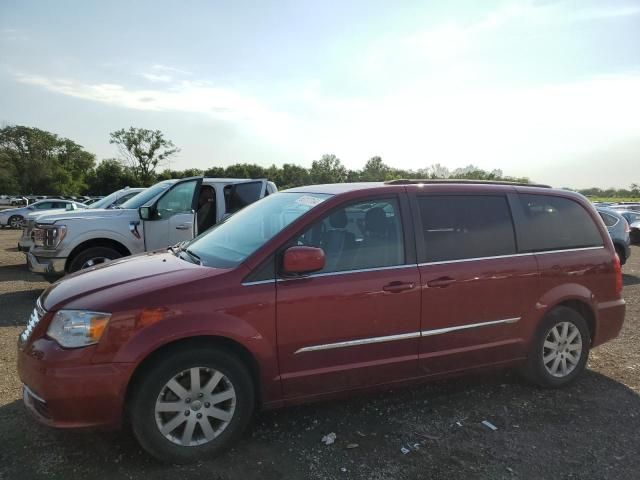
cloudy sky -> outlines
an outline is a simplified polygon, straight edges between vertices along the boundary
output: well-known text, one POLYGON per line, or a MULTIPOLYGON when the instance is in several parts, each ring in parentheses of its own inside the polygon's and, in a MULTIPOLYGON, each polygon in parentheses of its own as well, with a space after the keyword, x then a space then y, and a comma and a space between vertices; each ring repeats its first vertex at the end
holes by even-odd
POLYGON ((118 155, 108 140, 109 132, 129 125, 163 130, 183 151, 172 161, 171 168, 222 166, 237 162, 309 164, 324 153, 336 153, 349 168, 359 168, 374 154, 395 167, 418 168, 439 162, 453 169, 471 163, 559 186, 624 186, 640 181, 640 1, 586 0, 564 1, 388 1, 384 0, 198 1, 55 1, 3 0, 0 4, 0 123, 33 125, 73 139, 102 158, 118 155))

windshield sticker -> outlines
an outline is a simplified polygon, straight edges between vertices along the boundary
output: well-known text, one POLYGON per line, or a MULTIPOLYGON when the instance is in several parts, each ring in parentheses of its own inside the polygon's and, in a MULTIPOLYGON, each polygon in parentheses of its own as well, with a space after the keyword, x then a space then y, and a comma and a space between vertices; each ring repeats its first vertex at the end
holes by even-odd
POLYGON ((321 203, 325 200, 325 198, 321 198, 308 195, 304 195, 300 197, 295 201, 298 204, 310 207, 313 207, 321 203))

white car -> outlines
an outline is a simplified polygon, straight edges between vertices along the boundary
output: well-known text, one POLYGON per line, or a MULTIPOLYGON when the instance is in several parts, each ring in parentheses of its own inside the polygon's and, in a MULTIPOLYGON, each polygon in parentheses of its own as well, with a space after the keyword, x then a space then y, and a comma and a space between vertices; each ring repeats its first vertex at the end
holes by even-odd
POLYGON ((34 231, 34 245, 27 254, 27 261, 30 271, 51 279, 128 255, 165 248, 190 239, 221 221, 227 216, 263 197, 277 191, 276 185, 265 180, 210 178, 198 178, 168 180, 157 183, 115 209, 93 209, 42 216, 38 218, 34 231))
POLYGON ((6 205, 15 206, 24 205, 28 202, 27 201, 24 197, 17 197, 13 196, 1 195, 0 198, 0 205, 6 205))
MULTIPOLYGON (((60 210, 35 211, 26 215, 22 223, 23 229, 22 235, 18 242, 18 250, 28 252, 34 243, 33 234, 33 230, 38 218, 46 214, 56 214, 77 209, 75 208, 68 208, 60 210)), ((102 198, 90 205, 83 204, 84 208, 94 209, 111 208, 117 208, 123 203, 145 190, 144 188, 132 188, 126 187, 107 196, 102 198)))
POLYGON ((12 228, 22 228, 24 219, 27 215, 34 212, 43 213, 47 211, 73 209, 83 209, 87 207, 81 203, 70 200, 54 199, 49 199, 36 202, 30 205, 17 208, 13 208, 0 210, 0 227, 8 226, 12 228))

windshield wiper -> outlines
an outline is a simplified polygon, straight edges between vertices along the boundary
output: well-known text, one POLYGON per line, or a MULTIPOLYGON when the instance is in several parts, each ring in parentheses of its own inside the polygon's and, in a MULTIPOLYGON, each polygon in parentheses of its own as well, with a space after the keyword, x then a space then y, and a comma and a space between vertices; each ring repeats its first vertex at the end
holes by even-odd
POLYGON ((187 248, 183 250, 181 251, 183 251, 189 255, 192 259, 197 260, 193 263, 197 263, 198 265, 202 265, 202 261, 200 257, 187 248))

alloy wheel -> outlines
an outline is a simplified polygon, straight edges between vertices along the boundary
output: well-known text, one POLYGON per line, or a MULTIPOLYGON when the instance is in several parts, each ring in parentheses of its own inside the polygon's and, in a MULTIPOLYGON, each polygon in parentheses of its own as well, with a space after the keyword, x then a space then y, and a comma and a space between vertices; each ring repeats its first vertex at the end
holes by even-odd
POLYGON ((542 357, 545 368, 548 373, 557 378, 563 378, 570 374, 579 364, 582 354, 582 337, 577 326, 570 322, 559 322, 548 331, 543 344, 543 353, 542 357))
POLYGON ((161 434, 171 442, 184 447, 202 445, 210 442, 222 433, 232 420, 236 405, 236 392, 230 380, 221 372, 212 368, 200 367, 193 367, 179 373, 169 380, 160 391, 155 404, 155 414, 156 424, 161 434))

